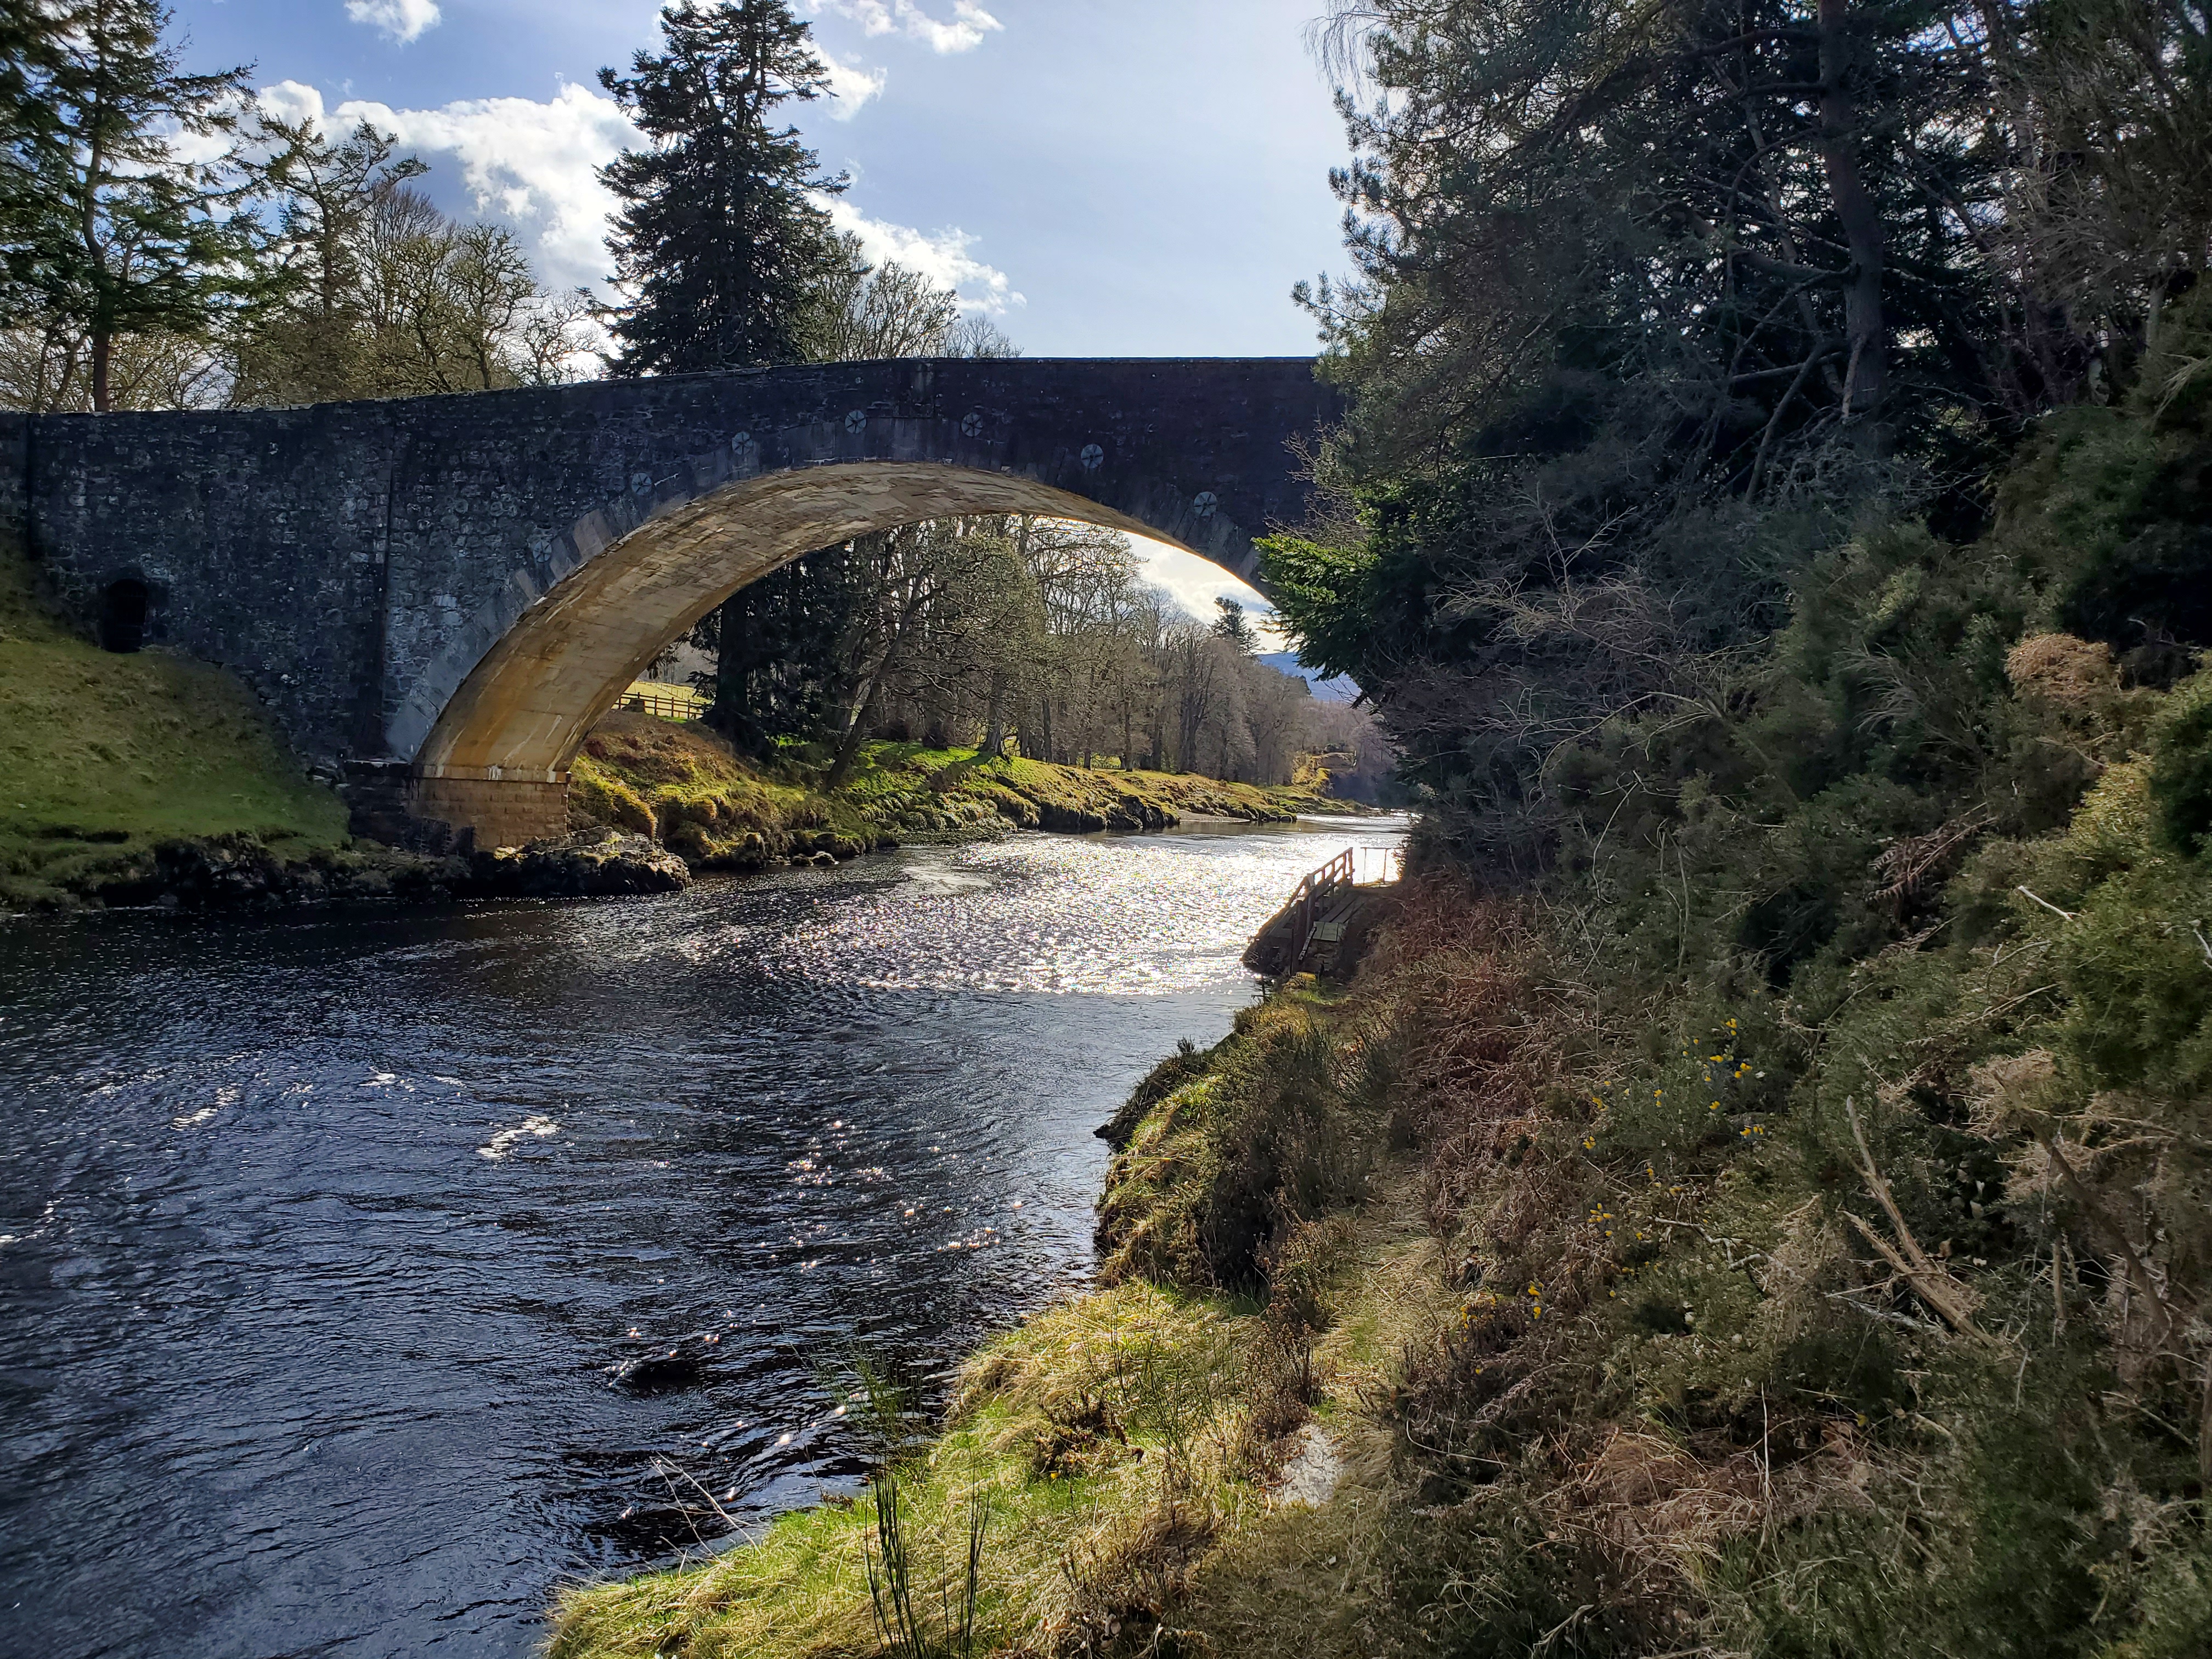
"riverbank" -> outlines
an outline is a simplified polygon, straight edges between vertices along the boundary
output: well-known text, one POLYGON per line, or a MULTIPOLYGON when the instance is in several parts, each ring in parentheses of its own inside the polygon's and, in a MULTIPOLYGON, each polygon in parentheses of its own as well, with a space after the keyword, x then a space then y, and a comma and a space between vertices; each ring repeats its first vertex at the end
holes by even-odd
MULTIPOLYGON (((1103 1131, 1115 1151, 1098 1205, 1097 1288, 1048 1307, 963 1366, 934 1439, 884 1451, 868 1495, 787 1516, 704 1565, 570 1593, 556 1608, 552 1659, 723 1655, 779 1659, 950 1651, 945 1621, 972 1617, 975 1653, 1032 1656, 1581 1656, 1996 1652, 2071 1659, 2185 1659, 2212 1626, 2206 1441, 2212 1418, 2195 1284, 2208 1258, 2202 1026, 2211 1000, 2200 914, 2212 677, 2134 696, 2102 779, 2051 834, 1987 842, 1958 867, 1935 926, 1782 992, 1754 972, 1685 989, 1576 910, 1474 891, 1437 860, 1392 895, 1348 986, 1291 981, 1212 1048, 1169 1056, 1103 1131), (1909 1107, 1941 1085, 1968 1105, 1932 1125, 1909 1107), (2102 1261, 2053 1228, 2069 1214, 2106 1243, 2102 1261), (884 1588, 899 1561, 921 1639, 884 1588)), ((2046 643, 2013 671, 2030 684, 2067 645, 2046 643)))
POLYGON ((60 623, 42 601, 26 563, 0 547, 0 912, 161 905, 195 909, 257 909, 343 899, 438 902, 471 897, 617 894, 671 890, 690 879, 683 862, 642 839, 590 830, 562 847, 483 850, 471 856, 425 856, 349 836, 346 804, 301 770, 243 684, 218 668, 166 653, 104 652, 60 623))
POLYGON ((1357 1060, 1373 1006, 1304 978, 1239 1016, 1232 1035, 1208 1051, 1185 1048, 1153 1072, 1108 1129, 1116 1150, 1101 1209, 1098 1288, 1049 1307, 972 1356, 953 1383, 943 1433, 922 1444, 892 1441, 868 1495, 788 1515, 712 1563, 571 1594, 559 1609, 552 1659, 657 1655, 859 1656, 885 1650, 878 1584, 889 1558, 910 1578, 916 1651, 947 1651, 945 1620, 962 1617, 970 1543, 981 1516, 972 1605, 976 1653, 1310 1652, 1310 1621, 1361 1593, 1354 1549, 1386 1496, 1390 1436, 1368 1409, 1403 1351, 1450 1316, 1458 1304, 1422 1223, 1418 1169, 1392 1138, 1382 1097, 1334 1080, 1357 1060), (1304 1191, 1310 1213, 1277 1217, 1278 1194, 1304 1191))
POLYGON ((1087 769, 1008 757, 988 761, 974 749, 872 743, 846 788, 830 794, 803 764, 766 769, 748 762, 705 726, 618 709, 600 720, 573 764, 570 822, 578 830, 608 827, 658 840, 697 870, 748 870, 812 857, 848 858, 905 842, 958 840, 1029 828, 1055 833, 1154 833, 1199 817, 1255 823, 1288 823, 1302 813, 1361 813, 1372 810, 1294 788, 1272 788, 1178 775, 1087 769))

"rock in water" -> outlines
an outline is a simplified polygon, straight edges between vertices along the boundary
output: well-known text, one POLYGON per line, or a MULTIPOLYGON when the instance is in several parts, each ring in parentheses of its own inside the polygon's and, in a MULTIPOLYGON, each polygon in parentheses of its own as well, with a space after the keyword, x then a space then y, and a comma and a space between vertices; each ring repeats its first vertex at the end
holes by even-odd
POLYGON ((649 1395, 675 1392, 696 1387, 704 1380, 707 1369, 705 1360, 693 1354, 672 1353, 625 1361, 617 1366, 614 1373, 617 1385, 630 1393, 649 1395))
POLYGON ((557 840, 535 842, 520 848, 502 848, 475 854, 471 883, 483 895, 501 896, 604 896, 672 892, 687 887, 692 877, 683 859, 642 836, 607 830, 557 840))

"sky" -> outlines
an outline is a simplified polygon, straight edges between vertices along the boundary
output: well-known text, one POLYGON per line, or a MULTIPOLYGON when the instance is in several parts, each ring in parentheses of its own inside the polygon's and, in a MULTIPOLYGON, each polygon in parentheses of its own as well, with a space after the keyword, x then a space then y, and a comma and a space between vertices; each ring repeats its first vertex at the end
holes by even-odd
MULTIPOLYGON (((1036 356, 1309 356, 1316 349, 1311 321, 1289 299, 1294 282, 1342 268, 1340 219, 1328 172, 1344 160, 1342 129, 1304 37, 1323 0, 794 0, 830 67, 837 96, 791 108, 826 171, 852 181, 832 210, 870 252, 928 272, 1036 356)), ((174 19, 195 70, 250 64, 264 100, 289 114, 317 113, 335 125, 369 118, 431 166, 425 186, 449 212, 502 220, 520 233, 549 287, 572 287, 604 277, 606 200, 593 172, 635 136, 596 75, 656 42, 658 5, 636 0, 177 0, 174 19)), ((1200 614, 1221 593, 1261 608, 1259 597, 1201 560, 1148 544, 1149 574, 1200 614)))

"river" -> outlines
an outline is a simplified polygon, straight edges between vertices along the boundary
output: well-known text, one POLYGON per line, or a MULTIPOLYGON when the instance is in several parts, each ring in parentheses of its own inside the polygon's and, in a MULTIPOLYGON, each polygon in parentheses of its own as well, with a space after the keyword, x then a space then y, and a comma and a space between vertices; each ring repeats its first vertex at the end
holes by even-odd
POLYGON ((884 1352, 927 1376, 1088 1273, 1092 1206, 1107 1155, 1092 1131, 1179 1038, 1211 1043, 1255 994, 1237 953, 1304 873, 1345 847, 1395 845, 1399 820, 1316 820, 1135 838, 1024 836, 960 848, 921 848, 629 902, 300 913, 243 921, 124 914, 0 923, 0 1650, 50 1659, 530 1654, 556 1586, 705 1553, 762 1517, 857 1483, 856 1444, 833 1407, 835 1373, 860 1350, 884 1352))

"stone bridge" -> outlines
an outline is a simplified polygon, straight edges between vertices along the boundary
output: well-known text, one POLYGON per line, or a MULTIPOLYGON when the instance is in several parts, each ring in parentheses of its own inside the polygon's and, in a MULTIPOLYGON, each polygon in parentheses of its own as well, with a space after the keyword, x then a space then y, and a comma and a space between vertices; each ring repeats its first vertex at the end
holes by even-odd
POLYGON ((898 360, 586 384, 562 387, 264 410, 0 417, 0 531, 14 531, 68 604, 115 649, 151 645, 227 665, 252 684, 311 770, 348 790, 361 816, 404 812, 506 843, 559 830, 565 820, 566 768, 590 727, 666 642, 745 584, 808 551, 896 525, 957 514, 1034 514, 1086 520, 1176 543, 1249 581, 1255 573, 1253 537, 1304 515, 1294 446, 1334 416, 1333 399, 1306 360, 898 360))

